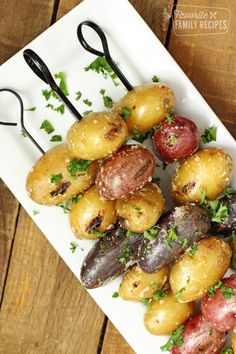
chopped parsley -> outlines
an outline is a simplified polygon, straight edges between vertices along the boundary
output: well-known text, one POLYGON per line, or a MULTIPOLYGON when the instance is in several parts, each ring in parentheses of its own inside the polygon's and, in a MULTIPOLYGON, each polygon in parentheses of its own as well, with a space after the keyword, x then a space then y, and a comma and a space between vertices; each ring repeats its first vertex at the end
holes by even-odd
POLYGON ((181 287, 181 289, 177 291, 175 295, 177 299, 181 300, 182 298, 182 294, 184 290, 185 290, 187 289, 183 287, 182 289, 181 287))
POLYGON ((235 252, 236 248, 236 234, 234 231, 231 235, 232 243, 232 250, 231 265, 234 270, 236 270, 236 256, 235 252))
POLYGON ((106 94, 105 93, 105 89, 101 89, 99 93, 102 95, 106 94))
POLYGON ((50 103, 49 102, 46 106, 46 108, 49 108, 54 111, 61 113, 63 115, 65 111, 65 107, 64 104, 59 105, 61 106, 55 107, 50 103))
POLYGON ((157 226, 153 226, 153 227, 149 229, 144 231, 143 235, 145 236, 143 237, 149 240, 152 241, 156 240, 157 234, 159 233, 160 229, 161 228, 157 226))
POLYGON ((108 108, 112 108, 114 105, 114 103, 112 99, 108 96, 103 96, 103 100, 104 106, 108 108))
POLYGON ((168 291, 166 290, 157 290, 153 295, 153 299, 159 301, 163 298, 168 296, 168 291))
POLYGON ((176 329, 171 335, 168 341, 165 345, 164 345, 159 348, 163 351, 169 351, 171 350, 173 346, 182 346, 183 342, 183 336, 182 336, 184 329, 184 325, 182 325, 176 329))
POLYGON ((182 243, 182 249, 184 249, 188 247, 189 242, 190 241, 186 238, 185 237, 182 243))
POLYGON ((112 298, 118 298, 119 297, 119 293, 118 292, 114 292, 112 296, 112 298))
POLYGON ((173 247, 171 245, 172 240, 173 241, 178 241, 178 239, 179 239, 175 228, 170 228, 167 233, 167 237, 166 235, 164 242, 168 247, 169 248, 173 247))
POLYGON ((83 102, 84 104, 90 107, 92 106, 92 102, 90 100, 86 99, 84 99, 83 102))
POLYGON ((152 303, 152 299, 144 298, 145 299, 141 299, 140 302, 144 304, 145 306, 150 307, 152 303))
POLYGON ((205 188, 201 193, 201 200, 200 204, 202 205, 206 203, 206 194, 207 192, 205 188))
POLYGON ((88 115, 89 114, 93 112, 92 110, 89 110, 85 111, 82 113, 83 117, 88 115))
POLYGON ((118 84, 115 80, 117 79, 117 75, 116 74, 110 66, 104 57, 98 56, 95 60, 86 67, 85 68, 84 70, 87 71, 91 70, 97 73, 101 73, 106 80, 109 76, 111 78, 115 86, 119 85, 118 84))
POLYGON ((28 136, 26 132, 22 129, 21 132, 21 136, 25 138, 28 136))
POLYGON ((131 237, 137 235, 137 233, 131 231, 127 231, 126 233, 126 237, 131 237))
POLYGON ((227 219, 228 217, 228 207, 224 203, 217 199, 216 200, 208 201, 209 212, 211 219, 212 222, 221 223, 227 219))
POLYGON ((130 108, 129 110, 127 107, 122 107, 120 111, 120 115, 124 118, 123 119, 127 120, 131 114, 130 108))
POLYGON ((44 129, 47 134, 50 134, 55 130, 51 123, 47 120, 44 120, 41 125, 40 128, 40 129, 44 129))
POLYGON ((152 177, 152 181, 150 182, 157 184, 159 186, 161 181, 160 177, 152 177))
POLYGON ((123 264, 125 264, 130 255, 131 247, 129 243, 128 242, 126 243, 122 246, 122 250, 123 254, 119 257, 119 262, 123 264))
POLYGON ((159 77, 158 79, 157 75, 153 75, 152 80, 154 82, 159 82, 159 77))
POLYGON ((167 146, 172 147, 177 143, 179 139, 178 136, 174 135, 170 135, 167 140, 166 143, 167 146))
POLYGON ((229 287, 227 287, 221 282, 223 281, 219 281, 218 283, 213 286, 208 288, 208 296, 211 298, 215 296, 216 289, 217 290, 221 290, 222 295, 225 299, 229 299, 230 297, 234 295, 234 289, 229 287))
POLYGON ((142 143, 147 139, 149 135, 149 131, 145 133, 140 133, 135 129, 133 129, 132 132, 131 139, 132 139, 138 142, 142 143))
POLYGON ((45 89, 47 90, 42 90, 42 94, 45 98, 47 102, 49 99, 50 99, 54 92, 51 90, 49 90, 45 89))
POLYGON ((197 245, 195 242, 191 247, 190 251, 188 253, 193 257, 194 257, 197 251, 197 245))
POLYGON ((141 208, 134 204, 130 206, 137 211, 140 211, 141 209, 141 208))
POLYGON ((50 140, 52 142, 58 142, 62 141, 62 136, 60 135, 53 135, 50 140))
POLYGON ((33 210, 33 214, 34 216, 39 214, 39 210, 33 210))
POLYGON ((195 238, 196 237, 200 237, 202 234, 201 230, 196 230, 194 233, 195 238))
POLYGON ((221 348, 220 354, 232 354, 235 352, 230 348, 223 348, 222 350, 221 348))
POLYGON ((81 100, 79 99, 83 96, 82 95, 81 91, 79 91, 75 93, 76 95, 75 101, 76 99, 76 101, 81 100))
POLYGON ((226 186, 228 187, 225 187, 223 192, 226 197, 231 198, 233 194, 233 191, 231 187, 230 186, 226 186))
POLYGON ((67 86, 65 77, 65 73, 64 72, 60 72, 54 75, 55 79, 59 79, 60 80, 59 85, 59 87, 65 96, 68 96, 69 94, 67 86))
POLYGON ((152 253, 152 249, 146 246, 145 245, 144 251, 146 254, 151 255, 152 253))
POLYGON ((76 242, 71 242, 70 245, 70 249, 72 253, 74 253, 78 247, 78 244, 74 243, 76 242))
POLYGON ((92 161, 90 160, 83 160, 74 159, 70 160, 70 165, 66 168, 72 178, 77 178, 78 176, 86 174, 85 173, 85 172, 92 163, 92 161), (79 173, 82 171, 84 173, 79 173))
POLYGON ((62 183, 63 177, 62 173, 59 174, 55 175, 51 175, 50 178, 51 183, 54 183, 56 185, 60 185, 61 181, 62 183))
POLYGON ((32 108, 23 109, 26 111, 35 111, 36 109, 36 107, 30 107, 32 108))
POLYGON ((217 129, 217 127, 212 126, 206 129, 205 130, 203 135, 201 136, 203 143, 210 143, 212 141, 216 141, 217 129))
POLYGON ((173 123, 173 116, 174 108, 172 107, 170 107, 166 114, 166 122, 169 124, 173 123))
POLYGON ((104 237, 105 235, 106 234, 100 231, 96 228, 94 228, 91 230, 91 234, 94 236, 99 238, 100 237, 104 237))
POLYGON ((187 284, 189 284, 190 280, 190 276, 188 276, 187 279, 187 284))
POLYGON ((73 203, 77 203, 78 202, 81 197, 82 199, 82 195, 78 194, 77 194, 73 196, 72 197, 62 204, 59 205, 60 208, 62 208, 65 214, 70 212, 71 208, 73 203))

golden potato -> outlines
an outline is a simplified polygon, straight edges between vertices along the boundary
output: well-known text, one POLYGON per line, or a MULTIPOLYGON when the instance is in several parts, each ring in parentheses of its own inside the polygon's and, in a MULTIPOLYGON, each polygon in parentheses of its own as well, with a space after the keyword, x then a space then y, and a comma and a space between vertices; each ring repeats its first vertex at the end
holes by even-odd
POLYGON ((120 219, 123 227, 128 230, 135 232, 143 232, 148 229, 152 227, 157 221, 162 214, 164 209, 165 204, 165 200, 159 187, 156 184, 148 183, 141 189, 136 191, 130 196, 123 198, 117 200, 115 206, 117 215, 120 219))
POLYGON ((193 250, 180 256, 176 263, 173 267, 170 274, 170 285, 173 292, 180 302, 185 302, 194 301, 203 297, 207 293, 207 289, 217 283, 224 275, 230 265, 231 251, 230 246, 222 240, 215 237, 208 237, 198 242, 193 253, 193 250))
POLYGON ((160 300, 158 301, 154 300, 151 304, 149 309, 146 312, 144 316, 144 324, 147 330, 151 333, 155 335, 167 335, 171 333, 187 320, 190 317, 194 310, 194 302, 189 302, 184 304, 179 302, 174 295, 170 289, 168 295, 160 300))
POLYGON ((129 132, 132 132, 132 130, 136 130, 141 133, 145 132, 157 125, 163 120, 165 119, 166 114, 174 105, 174 94, 172 90, 166 85, 162 83, 153 83, 136 87, 131 91, 126 94, 113 108, 113 112, 114 111, 122 115, 122 108, 126 108, 129 110, 130 114, 126 120, 128 127, 129 132))
POLYGON ((155 291, 159 289, 162 289, 166 282, 168 278, 169 269, 166 265, 165 267, 161 268, 158 272, 150 274, 143 272, 139 267, 135 267, 129 271, 125 274, 122 282, 119 289, 119 294, 124 300, 135 301, 139 301, 145 298, 151 298, 155 291))
POLYGON ((232 344, 233 352, 236 353, 236 329, 234 329, 232 333, 232 344))
POLYGON ((79 122, 75 122, 68 131, 67 138, 68 145, 71 155, 81 159, 94 160, 104 158, 121 147, 127 138, 128 133, 127 126, 123 119, 115 112, 99 112, 97 113, 93 112, 86 116, 79 122))
POLYGON ((232 175, 232 159, 226 152, 219 148, 212 147, 198 151, 193 155, 187 158, 179 167, 172 178, 171 185, 171 193, 173 198, 177 203, 182 204, 188 202, 200 203, 201 201, 202 193, 206 193, 206 198, 210 200, 217 198, 223 191, 226 186, 229 185, 232 175))
MULTIPOLYGON (((73 177, 67 169, 70 165, 72 160, 67 145, 63 144, 60 144, 47 151, 35 164, 32 168, 27 177, 26 188, 29 197, 37 203, 50 206, 54 205, 58 205, 65 202, 73 196, 82 192, 90 187, 90 185, 94 183, 98 168, 98 163, 94 162, 84 171, 77 171, 73 177)), ((80 161, 74 159, 75 163, 80 161)))
POLYGON ((70 224, 73 231, 78 238, 83 239, 95 239, 100 236, 99 233, 105 232, 114 223, 116 218, 115 213, 115 202, 106 200, 99 194, 95 186, 92 186, 86 191, 82 197, 77 203, 73 203, 70 213, 70 224))

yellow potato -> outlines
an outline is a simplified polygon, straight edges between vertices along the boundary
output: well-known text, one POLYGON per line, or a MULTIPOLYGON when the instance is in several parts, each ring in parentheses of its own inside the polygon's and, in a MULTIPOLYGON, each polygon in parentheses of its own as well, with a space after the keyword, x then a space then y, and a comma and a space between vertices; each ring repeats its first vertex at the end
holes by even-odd
POLYGON ((190 317, 194 310, 194 302, 189 302, 184 304, 179 302, 170 290, 169 291, 167 297, 163 297, 162 299, 158 301, 154 300, 149 308, 146 312, 144 316, 144 324, 147 330, 151 333, 155 335, 167 335, 171 333, 187 320, 190 317))
POLYGON ((124 277, 119 289, 119 295, 125 300, 135 301, 139 301, 145 298, 151 298, 156 290, 162 289, 166 282, 168 278, 169 269, 166 265, 165 267, 161 268, 158 272, 150 274, 143 272, 140 268, 136 267, 127 272, 124 277))
POLYGON ((181 164, 172 178, 171 185, 171 193, 173 198, 177 203, 182 204, 188 202, 200 203, 201 201, 202 193, 206 193, 206 198, 210 200, 214 199, 220 196, 224 189, 229 184, 232 177, 232 170, 233 166, 231 157, 226 152, 219 148, 212 147, 197 152, 193 155, 189 157, 181 164))
POLYGON ((70 224, 73 231, 78 238, 83 239, 95 239, 98 237, 100 237, 99 232, 103 233, 114 223, 116 218, 115 213, 115 202, 106 200, 99 194, 95 186, 92 186, 86 191, 82 197, 77 203, 73 203, 70 213, 70 224))
POLYGON ((72 156, 82 159, 94 160, 104 158, 121 147, 125 141, 128 133, 127 126, 123 119, 115 112, 100 112, 96 113, 94 112, 86 116, 79 122, 74 123, 67 133, 67 140, 69 149, 72 156))
POLYGON ((198 242, 195 254, 193 253, 186 253, 181 256, 173 267, 170 274, 170 285, 173 292, 180 302, 185 302, 194 301, 203 297, 207 293, 207 289, 217 283, 224 275, 230 265, 231 251, 230 246, 222 240, 215 237, 208 237, 198 242))
POLYGON ((234 329, 232 333, 232 344, 233 352, 236 353, 236 329, 234 329))
POLYGON ((163 212, 165 204, 165 200, 160 189, 156 184, 148 183, 140 190, 135 191, 131 196, 117 200, 115 206, 117 215, 120 219, 123 227, 128 230, 135 232, 142 232, 150 228, 155 225, 158 220, 163 212))
POLYGON ((122 108, 127 108, 130 112, 130 114, 126 121, 127 123, 129 132, 132 132, 132 130, 136 130, 141 133, 145 132, 157 125, 163 120, 165 119, 166 114, 174 105, 174 94, 172 90, 166 85, 162 83, 154 83, 152 84, 148 84, 141 86, 136 87, 131 91, 126 94, 113 108, 113 112, 114 111, 122 115, 122 108))
POLYGON ((93 162, 86 171, 81 171, 81 175, 75 178, 68 172, 67 168, 70 164, 71 158, 67 145, 63 144, 60 144, 47 151, 35 164, 32 168, 27 177, 26 188, 29 197, 37 203, 50 206, 53 205, 58 205, 65 202, 73 196, 82 192, 90 187, 90 185, 94 183, 98 168, 98 162, 93 162), (56 176, 60 177, 56 183, 52 182, 51 179, 56 176))

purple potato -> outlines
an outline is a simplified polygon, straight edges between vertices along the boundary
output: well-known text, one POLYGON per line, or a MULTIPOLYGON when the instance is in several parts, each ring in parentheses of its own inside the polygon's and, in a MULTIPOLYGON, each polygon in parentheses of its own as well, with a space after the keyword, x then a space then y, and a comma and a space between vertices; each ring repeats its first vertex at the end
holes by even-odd
POLYGON ((119 226, 115 226, 102 238, 95 244, 86 257, 82 265, 81 272, 81 281, 84 286, 89 289, 98 287, 115 278, 129 269, 136 263, 138 255, 138 249, 143 239, 143 234, 134 234, 128 237, 126 235, 126 231, 119 226))
POLYGON ((154 273, 172 261, 178 256, 187 248, 204 236, 210 228, 210 220, 205 210, 204 210, 194 203, 190 203, 185 205, 173 208, 163 215, 157 224, 159 231, 153 240, 148 237, 148 234, 144 232, 144 238, 139 251, 138 266, 144 271, 148 273, 154 273))

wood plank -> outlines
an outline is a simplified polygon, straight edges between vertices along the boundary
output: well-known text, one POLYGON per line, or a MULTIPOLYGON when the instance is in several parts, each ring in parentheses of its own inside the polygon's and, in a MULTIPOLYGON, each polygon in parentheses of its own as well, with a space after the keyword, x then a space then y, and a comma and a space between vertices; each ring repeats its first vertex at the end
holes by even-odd
POLYGON ((72 273, 67 267, 23 209, 21 209, 10 266, 0 318, 0 352, 10 354, 20 353, 24 354, 35 353, 66 354, 89 353, 96 354, 104 316, 101 311, 94 303, 72 273))
MULTIPOLYGON (((236 84, 236 49, 235 45, 236 37, 235 33, 236 29, 236 20, 234 16, 231 16, 229 31, 225 34, 213 35, 183 36, 176 36, 172 30, 171 35, 169 49, 171 54, 219 117, 233 135, 236 138, 236 120, 235 116, 236 108, 235 90, 236 84)), ((197 5, 212 6, 217 6, 222 7, 222 1, 218 0, 214 1, 208 0, 199 0, 197 5)), ((233 0, 228 0, 224 2, 224 7, 230 9, 232 14, 236 12, 236 2, 233 0)), ((177 8, 181 5, 191 5, 194 3, 189 0, 179 0, 177 8)))

